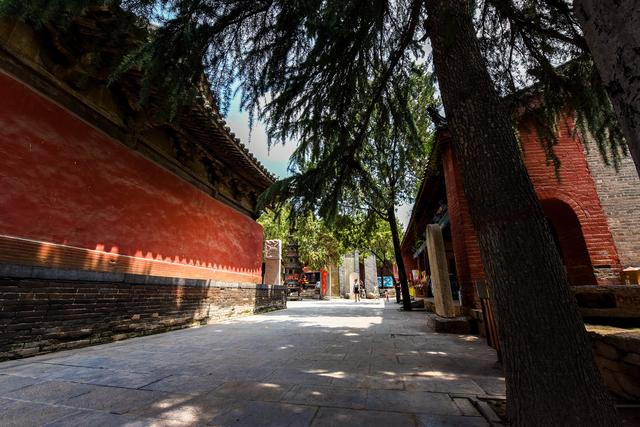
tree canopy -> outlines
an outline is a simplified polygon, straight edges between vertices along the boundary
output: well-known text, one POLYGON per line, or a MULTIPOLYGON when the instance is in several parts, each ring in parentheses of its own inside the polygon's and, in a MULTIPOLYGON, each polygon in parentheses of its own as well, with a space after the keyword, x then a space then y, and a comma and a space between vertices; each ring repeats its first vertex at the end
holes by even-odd
MULTIPOLYGON (((138 67, 144 72, 142 102, 152 86, 165 95, 165 110, 170 115, 197 96, 204 72, 222 111, 226 111, 237 89, 252 121, 257 116, 267 123, 271 143, 295 140, 300 143, 299 152, 314 158, 323 153, 318 169, 336 171, 331 183, 338 195, 356 170, 352 162, 362 149, 375 107, 394 85, 409 78, 414 61, 429 61, 427 13, 424 0, 329 1, 313 0, 294 2, 279 0, 55 0, 1 0, 0 14, 18 16, 41 25, 65 25, 88 9, 102 6, 121 7, 136 14, 150 25, 147 41, 126 54, 113 76, 130 67, 138 67), (340 140, 339 149, 332 149, 330 141, 340 140)), ((581 131, 593 134, 603 158, 615 165, 627 150, 605 90, 594 66, 569 0, 481 0, 469 3, 474 9, 476 26, 489 71, 500 93, 513 101, 512 112, 524 88, 534 85, 543 102, 523 105, 534 105, 549 157, 553 160, 554 130, 560 113, 569 109, 576 112, 576 123, 581 131)), ((310 169, 309 182, 318 182, 310 169)))

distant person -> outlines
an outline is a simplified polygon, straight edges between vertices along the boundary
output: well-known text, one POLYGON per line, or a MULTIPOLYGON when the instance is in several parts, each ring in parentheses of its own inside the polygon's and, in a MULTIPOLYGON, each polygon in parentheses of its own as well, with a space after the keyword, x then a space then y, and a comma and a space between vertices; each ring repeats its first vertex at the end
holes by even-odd
POLYGON ((389 293, 388 289, 385 289, 384 292, 384 296, 386 300, 386 302, 389 302, 389 293))
POLYGON ((360 296, 359 281, 358 279, 354 279, 353 291, 355 299, 354 302, 356 302, 360 301, 360 296))

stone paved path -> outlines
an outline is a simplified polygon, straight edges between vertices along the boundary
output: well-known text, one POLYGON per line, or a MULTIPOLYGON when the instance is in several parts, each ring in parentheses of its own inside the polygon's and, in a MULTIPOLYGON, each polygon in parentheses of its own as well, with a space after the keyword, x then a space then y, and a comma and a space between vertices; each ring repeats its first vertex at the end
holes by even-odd
POLYGON ((504 380, 495 366, 496 354, 477 337, 434 334, 425 329, 424 312, 399 313, 396 303, 335 301, 290 302, 287 310, 233 320, 200 328, 183 330, 82 349, 56 353, 23 360, 0 363, 0 426, 107 426, 194 425, 245 426, 483 426, 488 425, 465 397, 504 394, 504 380))

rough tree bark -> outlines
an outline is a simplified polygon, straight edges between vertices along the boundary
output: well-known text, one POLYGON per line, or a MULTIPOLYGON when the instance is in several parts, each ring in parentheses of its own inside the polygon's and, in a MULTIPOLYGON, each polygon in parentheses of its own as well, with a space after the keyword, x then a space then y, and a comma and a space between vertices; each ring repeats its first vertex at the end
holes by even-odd
POLYGON ((584 32, 584 36, 618 118, 622 131, 626 139, 639 176, 640 176, 640 6, 637 0, 574 0, 574 10, 584 32))
POLYGON ((523 162, 509 114, 502 110, 499 98, 482 57, 473 24, 470 0, 427 0, 425 4, 428 12, 427 26, 432 44, 434 65, 462 173, 471 216, 479 241, 483 264, 493 289, 505 364, 509 418, 513 426, 612 426, 618 424, 616 412, 594 362, 589 340, 546 221, 523 162))
POLYGON ((387 213, 389 225, 391 230, 394 251, 401 288, 403 305, 403 309, 408 311, 411 310, 411 303, 405 267, 401 251, 401 244, 397 227, 397 223, 394 209, 390 208, 387 213))

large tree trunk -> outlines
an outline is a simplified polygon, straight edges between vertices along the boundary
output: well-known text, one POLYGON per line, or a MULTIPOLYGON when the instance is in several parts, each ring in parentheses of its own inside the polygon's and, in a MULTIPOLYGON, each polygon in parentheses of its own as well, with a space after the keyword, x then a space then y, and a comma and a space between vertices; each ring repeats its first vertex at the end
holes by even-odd
POLYGON ((640 176, 640 5, 637 0, 574 0, 574 9, 583 30, 585 38, 618 118, 623 133, 626 139, 639 176, 640 176))
POLYGON ((431 40, 435 69, 463 178, 471 216, 479 241, 482 259, 489 282, 492 286, 505 364, 509 416, 511 424, 519 426, 617 426, 617 415, 594 362, 589 340, 575 300, 571 294, 561 260, 522 159, 510 116, 503 109, 481 53, 472 20, 470 0, 429 0, 425 2, 429 15, 427 25, 431 40))
POLYGON ((397 227, 397 223, 394 209, 390 208, 387 213, 389 225, 391 230, 394 252, 395 257, 398 270, 398 274, 400 282, 403 305, 403 310, 411 310, 411 303, 405 267, 401 251, 401 244, 397 227))

